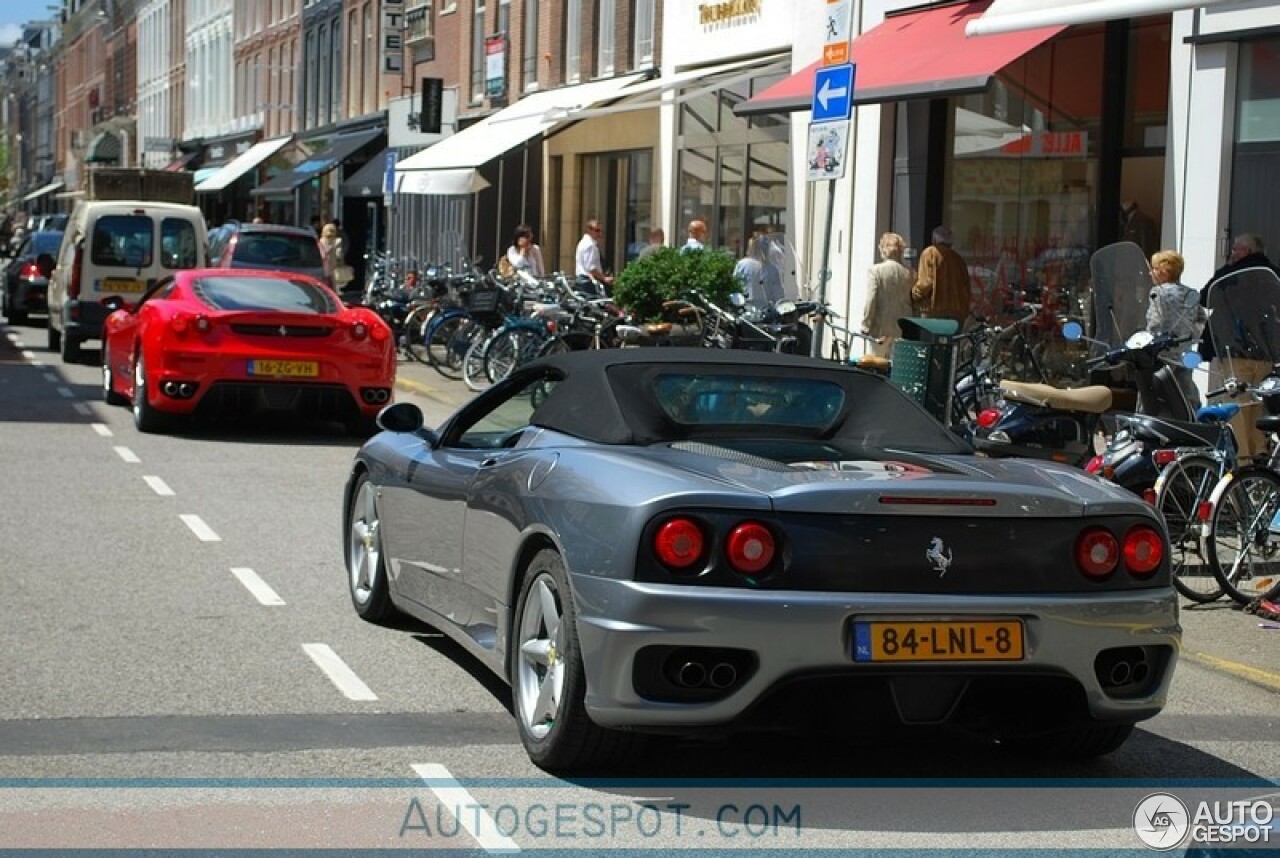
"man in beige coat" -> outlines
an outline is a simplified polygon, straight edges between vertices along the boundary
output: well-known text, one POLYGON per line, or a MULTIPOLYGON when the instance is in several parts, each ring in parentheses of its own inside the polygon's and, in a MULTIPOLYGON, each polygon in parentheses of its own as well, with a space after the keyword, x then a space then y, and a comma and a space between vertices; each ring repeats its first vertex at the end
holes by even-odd
POLYGON ((879 238, 878 249, 882 261, 869 268, 866 300, 863 313, 862 332, 877 339, 871 348, 872 354, 887 358, 891 357, 893 342, 901 335, 897 319, 913 315, 911 293, 915 280, 915 274, 901 262, 906 247, 903 238, 896 233, 886 232, 879 238))
POLYGON ((912 291, 912 299, 923 315, 930 318, 952 318, 963 327, 970 315, 970 280, 966 262, 952 247, 952 234, 950 229, 940 225, 932 231, 933 244, 921 254, 916 283, 912 291))

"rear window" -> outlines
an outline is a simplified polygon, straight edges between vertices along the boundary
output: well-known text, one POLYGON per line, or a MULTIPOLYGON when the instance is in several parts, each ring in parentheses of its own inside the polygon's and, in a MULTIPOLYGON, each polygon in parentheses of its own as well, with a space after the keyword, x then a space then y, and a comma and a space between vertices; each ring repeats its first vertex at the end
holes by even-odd
POLYGON ((154 224, 150 217, 142 215, 104 215, 96 220, 91 241, 91 261, 98 265, 139 268, 152 265, 154 224))
POLYGON ((161 223, 162 264, 169 269, 188 269, 197 267, 199 263, 197 248, 198 244, 195 226, 191 221, 181 218, 164 218, 161 223))
POLYGON ((736 375, 682 374, 662 374, 654 380, 655 395, 660 407, 671 420, 684 425, 758 425, 794 426, 821 429, 829 426, 841 412, 844 402, 844 389, 838 384, 824 380, 736 375))
POLYGON ((35 234, 33 238, 33 246, 31 250, 33 255, 38 255, 44 253, 55 255, 58 253, 63 236, 61 232, 41 232, 35 234))
POLYGON ((233 257, 233 266, 244 267, 259 265, 295 268, 323 268, 323 263, 316 240, 306 236, 280 235, 258 235, 241 233, 237 241, 233 257))
POLYGON ((211 276, 202 278, 195 283, 194 292, 199 299, 213 309, 230 311, 243 310, 258 310, 321 314, 336 313, 340 309, 328 292, 315 284, 281 278, 261 276, 257 277, 211 276))

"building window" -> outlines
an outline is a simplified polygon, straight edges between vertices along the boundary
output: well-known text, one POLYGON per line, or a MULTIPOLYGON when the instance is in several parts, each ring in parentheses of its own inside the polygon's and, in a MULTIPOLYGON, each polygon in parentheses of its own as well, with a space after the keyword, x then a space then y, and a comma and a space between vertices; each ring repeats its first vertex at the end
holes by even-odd
POLYGON ((1229 231, 1232 235, 1245 232, 1266 236, 1269 255, 1274 259, 1276 255, 1270 245, 1280 239, 1280 212, 1274 204, 1275 189, 1280 178, 1280 36, 1240 44, 1236 102, 1236 124, 1233 157, 1229 231))
POLYGON ((582 40, 581 36, 582 16, 582 0, 567 0, 565 12, 564 55, 564 82, 569 83, 577 83, 580 78, 582 40))
POLYGON ((655 17, 655 0, 635 0, 633 26, 634 41, 633 50, 633 63, 635 68, 651 67, 654 63, 655 17))
POLYGON ((599 0, 597 20, 597 76, 604 76, 613 75, 615 68, 615 0, 599 0))
POLYGON ((471 97, 473 102, 478 102, 483 100, 485 92, 485 11, 485 0, 476 0, 473 17, 471 87, 471 97))
POLYGON ((522 53, 522 82, 525 90, 538 88, 538 40, 539 10, 540 0, 526 0, 524 10, 524 23, 522 53))

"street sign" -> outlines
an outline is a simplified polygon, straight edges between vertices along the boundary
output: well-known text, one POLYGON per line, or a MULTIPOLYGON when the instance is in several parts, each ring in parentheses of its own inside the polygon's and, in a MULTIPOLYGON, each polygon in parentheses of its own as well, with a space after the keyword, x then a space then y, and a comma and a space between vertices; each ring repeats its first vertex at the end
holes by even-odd
POLYGON ((852 97, 854 78, 854 66, 849 64, 820 68, 816 70, 812 106, 812 122, 817 123, 849 120, 852 114, 852 97))
POLYGON ((822 61, 824 67, 848 63, 851 34, 850 27, 850 0, 827 0, 824 17, 824 32, 823 36, 824 46, 822 61))
POLYGON ((807 181, 835 180, 845 176, 845 165, 849 126, 849 120, 831 122, 813 123, 809 126, 808 143, 806 148, 807 181))

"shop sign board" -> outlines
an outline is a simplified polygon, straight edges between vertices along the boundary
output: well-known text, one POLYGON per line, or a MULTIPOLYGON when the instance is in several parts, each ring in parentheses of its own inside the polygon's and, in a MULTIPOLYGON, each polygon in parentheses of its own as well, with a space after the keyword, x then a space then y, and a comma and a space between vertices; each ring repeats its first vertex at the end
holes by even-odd
POLYGON ((807 181, 837 180, 845 176, 845 164, 850 121, 844 120, 838 122, 810 123, 806 153, 807 181))
POLYGON ((852 0, 827 0, 824 16, 824 31, 823 36, 824 46, 822 60, 824 66, 847 64, 850 58, 850 45, 852 33, 850 29, 851 19, 850 8, 852 0))
POLYGON ((498 98, 505 95, 505 77, 506 41, 505 32, 485 37, 486 75, 486 94, 492 98, 498 98))
POLYGON ((382 69, 385 74, 401 73, 403 69, 403 37, 406 24, 404 6, 404 0, 382 0, 382 69))

